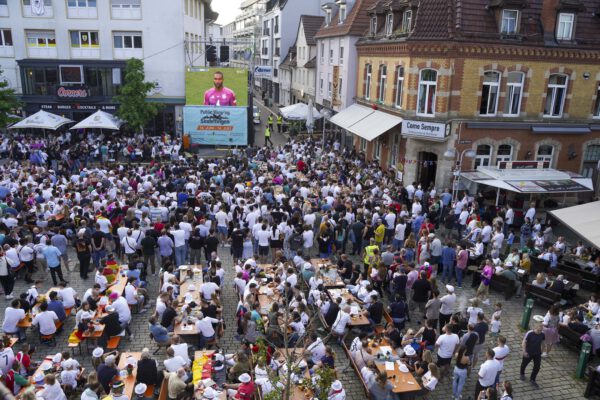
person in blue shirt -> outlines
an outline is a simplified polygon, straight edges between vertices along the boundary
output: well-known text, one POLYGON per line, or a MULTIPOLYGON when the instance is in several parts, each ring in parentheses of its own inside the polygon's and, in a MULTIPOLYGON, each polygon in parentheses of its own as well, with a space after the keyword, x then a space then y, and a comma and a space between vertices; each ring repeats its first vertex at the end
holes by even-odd
POLYGON ((49 295, 50 300, 48 303, 48 311, 54 311, 58 317, 59 321, 64 321, 67 317, 62 301, 58 300, 58 296, 56 291, 51 291, 49 295))
POLYGON ((57 279, 57 275, 61 282, 69 283, 64 280, 61 268, 60 258, 62 254, 58 248, 53 245, 48 245, 43 249, 42 253, 46 260, 48 268, 50 269, 50 271, 54 286, 58 285, 57 279))
POLYGON ((149 320, 149 329, 155 341, 159 343, 165 343, 170 341, 170 337, 167 328, 166 328, 160 324, 155 316, 152 316, 149 320))
POLYGON ((442 279, 445 284, 451 281, 454 275, 454 270, 456 259, 456 250, 455 245, 452 241, 448 241, 446 245, 442 250, 442 264, 443 268, 442 279))

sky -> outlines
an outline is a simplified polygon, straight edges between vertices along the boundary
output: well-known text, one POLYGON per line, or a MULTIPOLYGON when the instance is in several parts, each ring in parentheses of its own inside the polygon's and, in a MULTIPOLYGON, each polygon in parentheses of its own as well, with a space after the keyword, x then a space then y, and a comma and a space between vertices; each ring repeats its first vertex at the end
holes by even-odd
POLYGON ((213 0, 211 4, 211 8, 220 14, 216 22, 221 25, 225 25, 233 21, 237 15, 241 12, 239 8, 242 0, 213 0))

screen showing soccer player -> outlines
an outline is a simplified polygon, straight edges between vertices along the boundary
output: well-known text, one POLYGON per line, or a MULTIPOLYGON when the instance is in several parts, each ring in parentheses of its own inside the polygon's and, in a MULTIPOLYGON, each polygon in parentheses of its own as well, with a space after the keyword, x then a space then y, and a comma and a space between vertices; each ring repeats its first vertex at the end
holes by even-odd
POLYGON ((213 106, 235 106, 237 105, 235 93, 234 91, 224 86, 224 74, 220 71, 216 71, 213 76, 214 87, 206 91, 204 95, 204 105, 213 106))

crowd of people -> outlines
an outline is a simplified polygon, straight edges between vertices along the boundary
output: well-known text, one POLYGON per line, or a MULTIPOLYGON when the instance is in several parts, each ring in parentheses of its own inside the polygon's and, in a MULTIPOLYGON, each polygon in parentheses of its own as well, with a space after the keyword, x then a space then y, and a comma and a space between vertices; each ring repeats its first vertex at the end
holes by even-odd
MULTIPOLYGON (((536 389, 541 362, 558 340, 556 329, 559 323, 585 325, 597 355, 600 348, 599 307, 595 297, 559 318, 558 306, 551 307, 543 321, 526 333, 522 343, 508 343, 502 332, 502 303, 487 316, 482 307, 490 306, 489 286, 498 274, 515 282, 518 297, 528 279, 533 256, 547 261, 553 269, 567 251, 587 260, 589 271, 600 275, 598 250, 579 245, 569 250, 563 237, 554 239, 550 222, 542 224, 533 202, 519 224, 509 201, 501 208, 487 205, 483 195, 463 192, 455 199, 449 190, 399 181, 394 170, 386 170, 355 151, 332 145, 323 151, 317 143, 292 141, 281 147, 235 149, 223 159, 184 158, 177 143, 169 145, 142 137, 109 138, 67 133, 51 139, 20 137, 4 140, 0 147, 10 160, 0 167, 0 245, 0 280, 8 305, 4 314, 3 331, 23 341, 27 333, 17 325, 36 304, 40 307, 32 322, 42 335, 55 334, 69 307, 76 311, 76 335, 84 333, 98 306, 105 308, 104 331, 95 356, 99 361, 98 369, 85 377, 76 374, 80 363, 59 361, 60 375, 46 375, 42 399, 64 399, 66 386, 82 388, 81 400, 99 399, 103 392, 121 400, 122 386, 114 381, 117 355, 105 351, 109 337, 121 334, 131 337, 132 308, 142 313, 149 309, 148 284, 158 282, 159 295, 147 326, 155 341, 168 347, 164 368, 169 377, 169 399, 191 396, 196 388, 191 384, 191 348, 173 331, 176 324, 188 320, 192 308, 179 302, 179 289, 189 276, 182 265, 203 264, 200 311, 194 312, 199 339, 195 347, 202 349, 218 340, 225 327, 220 293, 233 287, 240 296, 235 318, 242 349, 235 354, 218 354, 213 362, 218 372, 214 387, 240 399, 249 399, 259 385, 264 394, 277 389, 272 376, 290 376, 272 353, 277 346, 304 347, 309 351, 299 366, 302 372, 336 367, 334 351, 326 342, 334 337, 340 344, 356 336, 347 347, 373 399, 395 397, 385 372, 379 372, 368 342, 374 338, 385 338, 422 385, 422 396, 435 391, 441 379, 451 379, 453 399, 463 398, 463 388, 473 369, 477 371, 474 398, 511 400, 514 385, 502 378, 504 360, 519 347, 522 352, 521 380, 530 361, 534 364, 529 380, 536 389), (321 274, 309 260, 316 257, 332 260, 347 290, 358 298, 368 313, 369 325, 356 332, 350 329, 351 308, 339 298, 326 297, 321 274), (273 283, 282 300, 274 302, 263 319, 258 298, 258 283, 268 262, 274 266, 273 283), (90 282, 90 288, 80 297, 66 280, 64 269, 77 269, 82 280, 90 282), (123 293, 106 292, 115 277, 115 265, 126 264, 127 283, 123 293), (462 291, 466 273, 475 273, 476 297, 468 300, 462 291), (14 279, 20 269, 31 288, 13 298, 14 279), (40 277, 47 272, 58 289, 44 298, 40 277), (319 335, 311 322, 318 313, 330 330, 328 335, 319 335), (250 361, 263 347, 259 344, 267 343, 268 359, 250 367, 250 361), (224 265, 221 258, 226 251, 232 255, 233 265, 224 265), (380 331, 386 311, 394 322, 380 331), (291 329, 289 336, 281 331, 281 318, 291 329), (114 163, 116 153, 126 157, 128 163, 114 163), (236 279, 225 280, 226 270, 236 279)), ((147 348, 137 366, 139 385, 159 384, 161 375, 147 348), (149 369, 147 376, 138 370, 143 360, 149 369)), ((26 377, 33 370, 22 361, 28 350, 24 349, 1 366, 5 385, 10 386, 7 376, 26 377)), ((342 383, 335 379, 328 390, 330 400, 346 398, 342 383)), ((531 282, 558 291, 562 277, 548 280, 542 275, 531 282)), ((16 378, 11 389, 16 394, 28 381, 16 378)), ((61 360, 73 360, 67 352, 61 360)))

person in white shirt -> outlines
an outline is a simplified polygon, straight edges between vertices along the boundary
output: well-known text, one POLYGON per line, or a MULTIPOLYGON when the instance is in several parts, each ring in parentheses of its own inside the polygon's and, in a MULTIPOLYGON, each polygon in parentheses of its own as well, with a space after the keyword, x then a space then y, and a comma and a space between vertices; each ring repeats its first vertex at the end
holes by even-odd
POLYGON ((126 299, 115 292, 112 292, 109 297, 109 299, 116 312, 118 313, 121 326, 126 331, 130 338, 134 338, 129 326, 132 317, 130 309, 126 299))
POLYGON ((189 365, 184 358, 178 355, 175 355, 174 349, 170 347, 167 350, 167 357, 163 362, 165 369, 169 372, 176 372, 180 368, 185 368, 189 367, 189 365))
POLYGON ((0 371, 2 375, 6 375, 12 368, 14 363, 15 357, 12 347, 4 347, 3 343, 0 343, 0 371))
POLYGON ((492 349, 488 349, 486 353, 486 360, 480 367, 478 374, 478 379, 477 379, 475 392, 476 396, 479 396, 480 392, 495 384, 494 383, 497 375, 499 371, 501 371, 500 363, 495 360, 495 354, 492 349))
POLYGON ((41 391, 37 392, 36 395, 38 400, 67 400, 67 397, 62 389, 60 384, 56 379, 55 374, 49 374, 45 376, 44 381, 45 382, 44 387, 41 391))
POLYGON ((332 326, 332 332, 336 334, 340 342, 345 333, 346 327, 350 322, 351 320, 350 312, 351 310, 350 306, 346 306, 339 311, 337 316, 332 326))
POLYGON ((77 386, 77 379, 79 375, 79 370, 74 369, 74 365, 73 360, 67 360, 63 362, 65 363, 61 363, 63 370, 60 374, 61 385, 69 386, 71 389, 75 389, 77 386))
POLYGON ((314 232, 308 225, 304 227, 304 230, 302 234, 303 244, 303 254, 306 255, 310 255, 314 242, 314 232))
POLYGON ((479 299, 474 299, 471 306, 467 308, 467 312, 469 315, 468 324, 476 325, 477 321, 477 317, 479 313, 483 313, 483 311, 479 306, 479 299))
POLYGON ((34 317, 32 323, 33 326, 39 326, 40 333, 45 336, 52 335, 56 332, 56 328, 55 321, 58 321, 58 317, 54 311, 48 311, 48 304, 44 301, 40 306, 41 312, 34 317))
POLYGON ((327 397, 328 400, 346 400, 346 393, 343 387, 341 382, 339 380, 335 380, 332 384, 327 397))
POLYGON ((215 338, 216 333, 214 329, 213 324, 219 324, 220 320, 211 317, 205 316, 200 312, 198 316, 198 320, 195 325, 197 331, 199 335, 199 339, 198 346, 199 349, 205 349, 207 341, 209 341, 215 338))
POLYGON ((221 208, 215 215, 217 233, 219 237, 219 241, 224 245, 227 240, 228 227, 229 219, 228 214, 221 208))
POLYGON ((67 284, 64 282, 59 282, 59 289, 58 294, 62 300, 64 308, 68 309, 76 306, 77 292, 71 287, 67 287, 67 284))
POLYGON ((322 357, 326 355, 325 354, 326 347, 321 338, 317 336, 318 335, 314 332, 310 335, 311 344, 307 346, 307 352, 310 352, 311 356, 311 360, 314 365, 321 361, 322 357))
POLYGON ((398 223, 397 225, 396 223, 393 241, 393 245, 395 250, 399 251, 403 246, 405 238, 406 224, 404 221, 404 218, 401 218, 398 223))
POLYGON ((180 335, 174 335, 170 338, 172 343, 170 347, 174 350, 174 354, 181 357, 186 361, 188 365, 191 365, 191 361, 189 357, 189 349, 188 344, 182 341, 180 335))
POLYGON ((439 328, 441 332, 444 326, 449 322, 452 315, 454 311, 454 307, 456 302, 455 288, 451 285, 446 285, 447 294, 441 297, 440 300, 441 304, 439 314, 439 328))
POLYGON ((200 287, 200 292, 205 300, 210 301, 215 293, 219 294, 220 290, 219 285, 211 281, 203 283, 200 287))
POLYGON ((524 217, 524 219, 530 218, 528 219, 531 221, 535 221, 536 210, 535 207, 535 203, 531 202, 530 207, 527 211, 524 217))
POLYGON ((17 323, 25 317, 25 311, 19 307, 19 301, 15 299, 12 302, 10 306, 5 309, 3 322, 2 329, 5 334, 18 334, 20 339, 23 331, 17 327, 17 323))
POLYGON ((510 352, 509 348, 506 344, 506 338, 503 336, 499 336, 497 339, 497 346, 493 348, 494 354, 494 359, 499 363, 499 369, 495 379, 495 384, 499 383, 500 379, 500 375, 503 370, 503 366, 505 359, 509 356, 510 352))
POLYGON ((263 223, 260 228, 256 233, 256 238, 258 246, 258 255, 259 253, 261 263, 266 263, 266 260, 269 253, 269 248, 271 233, 267 228, 267 224, 263 223))
POLYGON ((123 248, 124 252, 128 259, 129 264, 133 263, 133 259, 137 249, 137 242, 133 235, 133 230, 128 230, 126 236, 122 239, 121 244, 123 248))
POLYGON ((439 373, 437 365, 433 363, 429 363, 428 368, 428 372, 423 375, 422 380, 423 386, 427 393, 433 391, 436 387, 439 381, 438 377, 440 373, 439 373))
POLYGON ((186 234, 184 230, 179 227, 181 226, 177 223, 174 228, 170 232, 173 237, 175 254, 176 266, 178 267, 185 263, 186 247, 186 243, 185 236, 186 234))
POLYGON ((435 346, 437 349, 437 355, 438 357, 437 364, 441 369, 441 376, 443 376, 448 369, 453 355, 458 347, 460 340, 457 334, 452 333, 451 327, 448 324, 444 326, 444 330, 445 334, 439 336, 436 341, 435 346))

